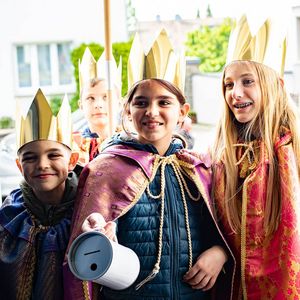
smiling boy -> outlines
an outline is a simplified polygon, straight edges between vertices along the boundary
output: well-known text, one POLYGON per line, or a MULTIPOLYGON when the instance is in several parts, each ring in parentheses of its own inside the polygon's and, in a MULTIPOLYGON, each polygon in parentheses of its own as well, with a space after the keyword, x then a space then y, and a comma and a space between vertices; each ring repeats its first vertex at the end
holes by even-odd
POLYGON ((39 89, 25 118, 20 116, 17 128, 18 138, 18 153, 17 164, 24 178, 24 182, 6 198, 0 210, 0 283, 1 299, 63 299, 62 263, 69 237, 69 232, 78 180, 72 170, 76 164, 78 155, 71 151, 71 132, 70 110, 67 99, 63 101, 59 114, 54 117, 46 99, 39 89))

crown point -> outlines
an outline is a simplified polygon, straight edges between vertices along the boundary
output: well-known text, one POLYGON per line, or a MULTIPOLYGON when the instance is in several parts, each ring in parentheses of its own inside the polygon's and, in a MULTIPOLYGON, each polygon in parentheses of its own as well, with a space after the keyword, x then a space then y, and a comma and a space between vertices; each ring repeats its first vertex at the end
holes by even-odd
POLYGON ((40 140, 53 140, 62 143, 71 148, 72 127, 71 118, 71 110, 67 99, 63 101, 57 117, 54 117, 52 111, 48 102, 41 89, 38 89, 26 114, 22 114, 20 107, 17 107, 16 129, 17 133, 17 145, 18 149, 30 142, 40 140))
POLYGON ((265 65, 276 71, 283 76, 286 51, 286 42, 287 30, 284 30, 284 26, 279 26, 282 20, 279 20, 263 16, 263 18, 258 17, 254 18, 247 14, 243 14, 237 21, 235 26, 232 31, 229 40, 227 59, 227 64, 235 60, 247 60, 257 62, 265 65))
POLYGON ((175 84, 179 89, 184 90, 185 64, 185 60, 183 55, 177 56, 174 51, 166 30, 162 29, 157 36, 147 54, 144 53, 138 34, 135 35, 134 40, 132 44, 128 61, 128 87, 130 87, 136 82, 142 79, 155 78, 165 79, 175 84))
POLYGON ((118 67, 115 60, 110 61, 110 73, 108 73, 107 61, 105 60, 104 51, 97 62, 94 57, 89 48, 90 47, 86 47, 81 61, 79 61, 79 81, 80 89, 81 91, 85 83, 89 82, 94 79, 98 78, 99 79, 104 79, 110 83, 112 83, 116 86, 121 90, 122 84, 122 78, 121 74, 122 70, 122 66, 120 62, 118 67))

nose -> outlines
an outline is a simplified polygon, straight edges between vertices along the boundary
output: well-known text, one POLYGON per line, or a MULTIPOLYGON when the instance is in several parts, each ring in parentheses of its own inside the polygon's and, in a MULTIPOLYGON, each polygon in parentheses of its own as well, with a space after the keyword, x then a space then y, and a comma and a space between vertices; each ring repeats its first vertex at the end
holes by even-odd
POLYGON ((49 168, 49 159, 46 157, 40 157, 38 161, 38 169, 42 170, 45 169, 49 168))
POLYGON ((159 115, 159 108, 157 104, 154 103, 150 104, 147 108, 146 115, 149 117, 154 117, 159 115))
POLYGON ((94 105, 95 103, 95 108, 103 108, 104 106, 104 101, 101 97, 97 97, 95 100, 94 105))
POLYGON ((237 100, 239 100, 243 97, 244 93, 243 90, 243 86, 241 84, 237 83, 236 83, 232 89, 232 97, 237 100))

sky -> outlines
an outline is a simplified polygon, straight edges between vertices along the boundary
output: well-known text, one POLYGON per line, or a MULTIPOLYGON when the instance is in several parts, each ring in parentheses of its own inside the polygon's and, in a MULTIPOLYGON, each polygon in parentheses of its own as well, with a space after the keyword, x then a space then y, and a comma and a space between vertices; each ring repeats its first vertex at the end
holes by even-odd
POLYGON ((210 5, 210 8, 214 17, 235 16, 235 14, 238 9, 240 1, 234 0, 150 0, 132 0, 132 3, 136 10, 136 17, 140 20, 154 20, 158 14, 162 18, 160 19, 167 20, 174 19, 175 15, 178 14, 184 19, 188 19, 195 18, 197 14, 197 10, 199 9, 200 17, 205 17, 208 4, 210 5))
POLYGON ((260 14, 263 10, 269 13, 272 9, 274 13, 282 11, 282 6, 289 6, 292 0, 279 0, 275 1, 271 0, 197 0, 131 0, 133 7, 135 7, 136 16, 139 21, 146 21, 155 20, 157 15, 160 15, 161 20, 169 20, 174 19, 175 15, 179 14, 182 19, 191 19, 196 17, 198 8, 200 13, 200 17, 205 17, 208 5, 209 5, 213 16, 216 17, 238 17, 244 10, 251 11, 256 14, 260 14))

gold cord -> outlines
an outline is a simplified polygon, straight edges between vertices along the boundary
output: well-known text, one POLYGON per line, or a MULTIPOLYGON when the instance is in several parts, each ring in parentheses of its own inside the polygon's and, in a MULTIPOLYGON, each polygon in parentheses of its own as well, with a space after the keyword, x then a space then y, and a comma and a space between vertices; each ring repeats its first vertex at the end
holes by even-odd
POLYGON ((236 164, 237 165, 239 165, 244 159, 247 155, 247 157, 250 167, 253 163, 253 157, 255 157, 255 153, 253 147, 253 142, 248 143, 250 144, 242 143, 244 144, 235 144, 232 146, 237 147, 242 147, 246 148, 246 149, 244 153, 240 159, 236 164), (252 157, 250 156, 252 155, 252 157))
POLYGON ((40 232, 44 232, 48 230, 49 230, 50 226, 48 226, 38 225, 35 217, 29 212, 29 214, 31 217, 33 224, 33 225, 30 229, 29 241, 28 245, 29 249, 26 254, 24 258, 25 263, 25 267, 24 272, 22 276, 20 287, 17 292, 17 299, 19 300, 23 300, 29 299, 32 292, 34 273, 35 273, 36 259, 35 243, 36 237, 40 232))
POLYGON ((255 169, 258 163, 258 158, 255 152, 258 147, 254 145, 256 144, 252 140, 249 144, 245 143, 238 144, 234 144, 233 147, 241 147, 245 148, 245 150, 243 154, 236 164, 236 166, 240 166, 240 172, 239 174, 240 178, 244 178, 250 174, 248 173, 255 169))
POLYGON ((167 157, 162 157, 157 155, 154 164, 153 172, 148 185, 146 189, 149 196, 154 199, 157 199, 161 198, 160 221, 159 229, 158 244, 158 253, 157 260, 155 264, 153 269, 147 277, 138 284, 136 285, 135 289, 137 290, 141 288, 144 284, 152 280, 159 272, 162 253, 163 235, 164 214, 165 200, 165 188, 166 184, 165 179, 165 171, 166 165, 171 165, 173 169, 180 187, 181 195, 183 201, 185 222, 186 229, 188 241, 189 265, 188 264, 189 270, 192 266, 192 245, 190 228, 188 214, 188 208, 185 195, 185 190, 192 200, 196 201, 200 199, 200 191, 195 198, 191 193, 185 180, 184 175, 188 175, 187 174, 183 167, 189 168, 193 168, 194 166, 190 164, 184 162, 178 159, 174 154, 167 157), (153 195, 150 190, 149 185, 153 181, 158 170, 160 166, 161 171, 161 175, 160 192, 158 195, 153 195))
POLYGON ((82 282, 82 286, 83 292, 84 300, 91 300, 91 296, 90 298, 88 283, 89 285, 88 281, 83 280, 82 282))

